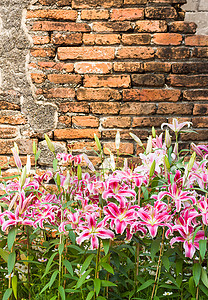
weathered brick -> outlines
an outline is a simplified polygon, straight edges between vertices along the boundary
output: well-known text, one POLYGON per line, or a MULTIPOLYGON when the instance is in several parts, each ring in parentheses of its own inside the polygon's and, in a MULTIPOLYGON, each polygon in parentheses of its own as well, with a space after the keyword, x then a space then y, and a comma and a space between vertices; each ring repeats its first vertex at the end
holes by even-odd
MULTIPOLYGON (((134 150, 134 146, 133 143, 122 143, 121 141, 119 149, 119 153, 124 155, 125 154, 133 154, 134 150)), ((115 154, 117 154, 117 150, 114 142, 105 142, 104 145, 104 149, 103 149, 105 154, 109 154, 108 148, 111 152, 115 154)))
POLYGON ((93 31, 98 32, 121 32, 128 31, 132 29, 131 23, 128 21, 123 21, 121 22, 118 21, 114 22, 94 22, 93 25, 93 31))
POLYGON ((112 63, 108 62, 77 62, 79 63, 75 63, 74 68, 75 68, 75 72, 78 73, 83 74, 87 73, 102 74, 106 74, 111 72, 112 67, 112 63))
POLYGON ((51 58, 55 57, 55 50, 51 48, 34 48, 30 50, 31 55, 35 57, 47 57, 51 58))
POLYGON ((145 127, 149 127, 151 128, 152 126, 156 127, 160 127, 162 123, 168 122, 166 121, 168 120, 164 117, 133 117, 132 126, 133 127, 141 127, 141 128, 145 127))
POLYGON ((67 146, 68 146, 75 151, 79 151, 83 153, 84 152, 89 151, 87 152, 92 151, 94 155, 94 151, 93 150, 97 151, 98 149, 96 143, 97 142, 87 141, 80 141, 72 142, 74 141, 70 142, 67 146))
POLYGON ((86 75, 85 74, 83 83, 84 87, 115 87, 126 88, 130 86, 130 76, 128 75, 86 75))
POLYGON ((208 46, 208 36, 200 35, 195 35, 191 36, 186 36, 185 39, 185 44, 189 46, 208 46))
MULTIPOLYGON (((0 168, 3 169, 7 169, 8 167, 8 160, 6 156, 0 156, 0 168)), ((5 194, 4 193, 2 190, 0 193, 3 192, 1 195, 5 194)))
POLYGON ((146 45, 150 44, 151 40, 151 35, 149 34, 123 34, 122 37, 122 43, 125 45, 146 45))
POLYGON ((115 72, 129 73, 134 72, 139 72, 137 73, 143 72, 144 68, 143 69, 143 64, 139 62, 116 62, 113 64, 113 68, 115 72))
POLYGON ((179 90, 172 90, 154 89, 125 89, 127 90, 123 90, 123 100, 125 101, 129 101, 148 102, 153 102, 151 101, 158 102, 167 101, 174 102, 178 101, 180 97, 181 93, 181 91, 179 90))
POLYGON ((118 90, 107 88, 101 88, 97 89, 89 88, 81 88, 77 90, 77 100, 81 100, 81 101, 85 100, 98 101, 102 101, 117 100, 121 100, 121 95, 118 90))
POLYGON ((126 46, 128 47, 123 47, 118 49, 116 56, 118 59, 122 59, 126 58, 147 59, 154 58, 155 52, 154 54, 154 49, 150 47, 142 47, 126 46))
POLYGON ((154 73, 162 72, 169 73, 171 69, 171 63, 161 62, 145 62, 143 66, 144 66, 145 73, 146 72, 156 72, 154 73))
POLYGON ((113 47, 63 47, 65 48, 60 47, 59 49, 58 47, 58 59, 63 60, 71 59, 84 60, 110 60, 114 59, 115 53, 114 54, 115 50, 113 47))
POLYGON ((145 103, 146 104, 142 103, 128 102, 121 105, 120 113, 121 115, 125 114, 130 115, 128 114, 137 115, 148 115, 155 114, 156 110, 156 106, 155 104, 145 103))
POLYGON ((124 0, 124 5, 142 5, 146 4, 148 0, 124 0))
POLYGON ((139 32, 152 32, 150 33, 159 32, 167 32, 167 25, 166 21, 162 20, 144 20, 140 21, 137 21, 136 24, 135 30, 139 32))
POLYGON ((131 118, 129 117, 122 117, 119 116, 115 117, 107 117, 103 120, 102 125, 105 128, 126 128, 131 126, 131 118))
POLYGON ((172 73, 181 74, 198 73, 208 73, 208 63, 204 62, 191 62, 189 63, 176 63, 172 64, 172 73))
POLYGON ((204 117, 200 116, 201 117, 193 117, 192 119, 193 127, 200 128, 207 128, 208 126, 208 117, 204 117))
POLYGON ((157 49, 156 55, 159 59, 166 60, 179 60, 189 58, 190 54, 190 50, 184 47, 168 48, 164 47, 166 48, 161 48, 157 49))
POLYGON ((27 18, 40 18, 58 20, 68 20, 75 21, 77 17, 77 11, 75 10, 54 10, 46 9, 48 10, 43 9, 41 10, 28 10, 27 13, 27 18))
POLYGON ((37 139, 27 139, 9 140, 3 140, 3 138, 0 142, 0 154, 11 154, 11 148, 14 146, 14 142, 16 142, 18 146, 20 155, 25 154, 33 154, 33 142, 34 140, 37 144, 37 139))
POLYGON ((33 23, 33 30, 36 31, 63 31, 82 32, 87 32, 91 31, 91 29, 89 25, 85 23, 75 23, 63 22, 45 21, 37 21, 33 23))
POLYGON ((12 103, 9 102, 4 100, 0 100, 0 110, 20 110, 20 106, 16 104, 12 103))
POLYGON ((84 35, 83 33, 83 43, 86 45, 110 45, 119 44, 121 36, 118 34, 89 34, 85 33, 84 35))
POLYGON ((192 114, 193 104, 189 103, 159 103, 158 106, 157 114, 172 115, 190 115, 192 114))
POLYGON ((193 48, 192 57, 197 58, 208 58, 208 47, 195 47, 194 50, 193 48))
POLYGON ((158 74, 134 74, 130 77, 132 77, 132 85, 135 86, 156 86, 161 87, 159 86, 164 86, 165 82, 165 78, 164 75, 158 74))
POLYGON ((61 111, 65 113, 67 112, 84 113, 89 113, 89 104, 86 102, 79 103, 75 102, 63 102, 65 103, 61 103, 59 107, 61 111))
POLYGON ((95 134, 99 137, 100 137, 100 133, 99 130, 95 129, 74 129, 68 128, 70 129, 56 129, 54 132, 54 136, 55 140, 70 139, 79 139, 83 138, 94 139, 94 134, 95 134))
MULTIPOLYGON (((117 132, 117 130, 106 130, 102 131, 102 138, 105 139, 115 139, 115 138, 117 132)), ((141 130, 136 130, 134 129, 130 131, 142 139, 146 139, 147 138, 149 134, 147 129, 141 130)), ((129 129, 127 130, 122 130, 118 131, 120 132, 121 139, 125 139, 132 140, 132 139, 129 134, 129 129)))
POLYGON ((68 127, 71 127, 72 123, 72 117, 70 116, 65 116, 67 115, 63 116, 59 116, 58 120, 59 122, 64 124, 68 127))
POLYGON ((202 104, 194 104, 193 115, 208 115, 208 104, 206 103, 202 104))
POLYGON ((97 117, 93 116, 73 116, 72 119, 72 125, 84 127, 98 127, 99 125, 99 119, 97 117))
POLYGON ((188 1, 186 0, 149 0, 149 3, 153 3, 164 4, 184 4, 188 1))
POLYGON ((17 125, 21 125, 26 123, 26 119, 24 115, 18 112, 14 111, 9 111, 9 110, 7 111, 1 111, 0 114, 0 124, 4 124, 17 125))
POLYGON ((172 86, 193 87, 207 87, 208 85, 208 75, 169 75, 167 79, 169 84, 172 86))
POLYGON ((160 45, 180 45, 182 41, 182 36, 181 34, 173 33, 157 33, 153 35, 153 43, 160 45))
POLYGON ((52 5, 56 4, 58 6, 67 6, 71 4, 71 0, 39 0, 39 3, 43 5, 52 5))
POLYGON ((125 8, 121 9, 112 9, 110 16, 111 20, 115 21, 120 20, 118 21, 129 20, 133 20, 144 19, 144 9, 142 8, 125 8))
POLYGON ((205 90, 185 90, 183 94, 183 98, 186 100, 193 101, 207 101, 208 99, 208 89, 203 89, 205 90))
POLYGON ((181 139, 184 141, 206 141, 207 143, 208 130, 204 130, 206 129, 202 130, 196 130, 195 129, 196 133, 193 132, 189 133, 182 133, 181 135, 181 139))
POLYGON ((52 37, 51 42, 56 45, 78 45, 82 44, 82 34, 80 33, 69 33, 65 32, 67 33, 57 33, 52 35, 52 37))
POLYGON ((46 98, 73 98, 71 99, 75 98, 75 90, 71 88, 54 88, 50 89, 46 92, 44 94, 46 98))
POLYGON ((44 82, 46 78, 46 75, 41 73, 31 73, 31 78, 33 83, 35 83, 39 84, 44 82))
POLYGON ((49 74, 48 76, 48 80, 53 83, 61 84, 65 83, 69 83, 75 85, 79 84, 80 82, 81 84, 81 79, 82 79, 80 75, 68 74, 49 74))
POLYGON ((196 31, 197 25, 193 22, 176 21, 171 23, 170 22, 169 28, 170 32, 176 32, 188 34, 197 32, 196 31))
POLYGON ((96 114, 103 114, 101 115, 108 114, 118 114, 120 106, 120 104, 119 103, 109 102, 95 102, 90 104, 90 109, 91 113, 96 114))
POLYGON ((145 18, 154 19, 175 19, 177 17, 177 13, 175 9, 176 8, 170 7, 147 7, 145 10, 145 18))
POLYGON ((40 36, 35 36, 31 37, 33 38, 33 41, 34 45, 40 45, 47 44, 51 41, 50 40, 48 35, 42 35, 40 36))
POLYGON ((18 129, 14 127, 0 127, 0 139, 9 139, 17 137, 18 133, 18 129))
POLYGON ((97 9, 93 9, 91 10, 82 10, 81 13, 81 19, 88 20, 94 20, 103 19, 107 19, 109 18, 109 14, 108 10, 101 10, 97 9))
POLYGON ((72 63, 63 63, 47 62, 42 61, 38 63, 39 68, 42 69, 50 70, 50 71, 52 70, 63 71, 63 70, 70 73, 73 72, 74 66, 74 64, 72 63))
POLYGON ((85 8, 89 9, 91 7, 102 7, 106 8, 117 7, 121 7, 123 3, 123 1, 121 0, 99 0, 101 1, 93 0, 73 0, 72 3, 72 7, 75 8, 85 8))
MULTIPOLYGON (((16 167, 16 166, 15 162, 14 157, 10 157, 9 161, 9 165, 12 167, 16 167)), ((22 163, 23 166, 26 165, 27 161, 27 156, 20 156, 22 163)), ((31 164, 31 166, 35 166, 35 159, 32 155, 30 158, 31 164)))

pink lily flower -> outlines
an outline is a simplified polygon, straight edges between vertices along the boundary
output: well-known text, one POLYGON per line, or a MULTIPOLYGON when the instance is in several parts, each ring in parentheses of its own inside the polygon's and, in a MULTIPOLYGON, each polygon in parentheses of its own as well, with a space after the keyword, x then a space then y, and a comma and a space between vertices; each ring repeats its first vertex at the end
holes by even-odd
POLYGON ((204 196, 197 202, 197 206, 199 210, 202 217, 202 222, 203 220, 204 225, 208 226, 208 201, 204 196))
POLYGON ((189 128, 190 126, 192 123, 193 122, 186 122, 178 123, 178 120, 175 118, 173 118, 173 120, 172 124, 167 123, 163 123, 161 126, 161 128, 162 130, 165 125, 169 127, 170 129, 176 133, 178 133, 183 127, 187 125, 189 128))
POLYGON ((28 218, 26 214, 25 213, 21 214, 20 215, 20 211, 19 206, 17 206, 14 213, 10 211, 6 211, 3 213, 4 217, 8 217, 8 220, 4 221, 2 225, 2 231, 6 231, 6 229, 10 226, 22 225, 26 225, 33 226, 34 224, 34 222, 28 218))
POLYGON ((82 232, 78 235, 80 236, 76 238, 77 243, 80 245, 86 240, 89 240, 90 238, 92 250, 93 249, 97 249, 98 247, 98 238, 105 239, 113 239, 114 237, 114 233, 110 230, 105 228, 103 222, 97 223, 94 215, 90 215, 86 217, 86 225, 81 225, 77 228, 82 232))

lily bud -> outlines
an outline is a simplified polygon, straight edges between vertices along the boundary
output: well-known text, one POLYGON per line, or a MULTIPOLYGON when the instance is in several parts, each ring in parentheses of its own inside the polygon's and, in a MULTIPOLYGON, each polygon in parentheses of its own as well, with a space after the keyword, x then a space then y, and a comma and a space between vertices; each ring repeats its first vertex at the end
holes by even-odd
POLYGON ((193 152, 191 157, 188 163, 187 169, 189 173, 192 169, 196 158, 196 152, 193 152))
POLYGON ((70 179, 70 175, 68 170, 67 173, 63 186, 63 187, 66 191, 69 185, 70 179))
POLYGON ((27 171, 26 167, 25 165, 22 171, 22 172, 20 179, 19 183, 20 182, 21 189, 22 188, 24 184, 26 179, 27 171))
POLYGON ((27 155, 27 161, 26 166, 27 174, 29 174, 31 169, 31 164, 30 155, 27 155))
POLYGON ((45 139, 47 143, 49 150, 54 153, 55 152, 55 148, 53 144, 47 134, 45 134, 45 139))
POLYGON ((146 154, 147 154, 151 153, 152 149, 152 136, 149 136, 148 138, 146 150, 146 154))
POLYGON ((120 133, 118 130, 115 138, 115 145, 117 150, 119 150, 120 144, 120 133))
POLYGON ((82 170, 80 165, 78 165, 77 168, 77 174, 78 180, 81 180, 82 178, 82 170))
POLYGON ((37 151, 36 143, 37 142, 33 141, 33 154, 36 155, 37 151))
POLYGON ((115 163, 114 156, 111 152, 110 157, 110 166, 112 171, 115 171, 116 166, 115 163))
POLYGON ((165 164, 168 170, 170 170, 170 164, 167 156, 166 154, 164 158, 165 164))
POLYGON ((196 154, 203 158, 203 153, 199 147, 197 146, 192 142, 191 144, 191 148, 194 149, 192 150, 196 152, 196 154))
POLYGON ((99 139, 96 134, 94 134, 94 138, 99 151, 101 152, 102 150, 101 144, 99 139))
POLYGON ((165 143, 168 149, 169 147, 170 149, 171 143, 171 137, 168 130, 166 128, 165 135, 165 143))
POLYGON ((143 147, 143 144, 141 140, 134 134, 133 133, 129 133, 132 138, 137 142, 139 146, 143 147))
POLYGON ((128 170, 128 162, 127 158, 124 158, 124 163, 123 170, 126 171, 128 170))
POLYGON ((156 164, 155 159, 152 163, 151 168, 150 166, 150 170, 149 177, 151 178, 153 175, 155 171, 155 166, 156 164))
POLYGON ((156 136, 156 132, 154 126, 152 126, 152 137, 155 138, 156 136))
POLYGON ((22 164, 21 160, 19 156, 19 151, 18 147, 16 143, 14 143, 14 147, 12 148, 11 149, 11 150, 13 154, 15 163, 18 169, 21 169, 22 168, 22 164))

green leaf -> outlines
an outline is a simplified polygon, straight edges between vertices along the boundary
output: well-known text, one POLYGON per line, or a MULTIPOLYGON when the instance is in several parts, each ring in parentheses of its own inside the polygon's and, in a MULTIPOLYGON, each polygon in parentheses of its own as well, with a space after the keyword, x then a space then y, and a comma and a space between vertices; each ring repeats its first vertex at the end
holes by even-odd
POLYGON ((40 155, 41 151, 40 149, 36 154, 35 157, 35 161, 37 161, 40 155))
POLYGON ((93 269, 92 268, 88 270, 79 278, 79 280, 77 282, 76 287, 77 289, 80 288, 85 281, 86 278, 90 273, 93 269))
POLYGON ((53 284, 59 272, 58 270, 55 270, 53 273, 49 282, 49 287, 50 289, 53 284))
POLYGON ((78 165, 77 168, 77 174, 78 180, 81 180, 82 178, 82 170, 80 165, 78 165))
POLYGON ((8 261, 9 253, 9 252, 1 248, 0 249, 0 255, 3 259, 6 263, 8 261))
POLYGON ((64 244, 59 244, 58 249, 60 257, 61 256, 63 252, 64 248, 64 244))
POLYGON ((98 296, 96 300, 106 300, 106 298, 101 296, 98 296))
POLYGON ((154 260, 154 258, 157 252, 159 251, 160 247, 160 241, 161 243, 160 239, 156 239, 152 241, 151 248, 151 252, 150 250, 151 255, 151 259, 154 260))
POLYGON ((16 299, 17 299, 17 277, 15 274, 12 278, 12 287, 13 293, 16 299))
POLYGON ((92 260, 95 255, 93 254, 92 254, 88 256, 85 260, 81 268, 80 273, 83 274, 83 272, 87 269, 90 264, 92 260))
POLYGON ((57 186, 60 187, 61 183, 60 174, 58 172, 57 176, 56 181, 57 179, 57 186))
POLYGON ((101 263, 100 263, 103 268, 108 272, 112 274, 114 274, 114 270, 113 269, 108 263, 103 262, 101 263))
POLYGON ((137 290, 137 292, 138 292, 152 285, 155 281, 151 279, 149 280, 148 280, 140 286, 137 290))
POLYGON ((193 267, 193 276, 196 286, 200 283, 199 282, 201 274, 201 265, 199 263, 195 263, 193 267))
POLYGON ((56 294, 55 297, 54 295, 51 299, 50 297, 50 300, 56 300, 57 298, 56 294))
POLYGON ((103 239, 102 241, 103 247, 105 254, 106 255, 107 255, 110 247, 110 239, 103 239))
POLYGON ((190 276, 189 283, 189 291, 193 297, 195 297, 196 291, 194 280, 193 275, 191 278, 190 276))
POLYGON ((91 300, 94 295, 94 291, 90 291, 87 296, 86 300, 91 300))
POLYGON ((197 233, 201 228, 201 226, 199 226, 199 228, 198 226, 194 232, 192 240, 192 242, 193 244, 197 233))
POLYGON ((72 231, 69 231, 69 237, 71 240, 74 245, 76 241, 76 237, 74 231, 70 230, 72 231))
POLYGON ((65 292, 63 287, 61 286, 59 286, 58 289, 60 295, 62 300, 65 300, 65 292))
POLYGON ((41 295, 49 286, 49 281, 43 288, 40 293, 41 295))
POLYGON ((165 267, 168 272, 170 267, 170 262, 167 256, 163 256, 162 258, 162 262, 165 267))
POLYGON ((101 285, 104 287, 113 287, 116 286, 114 287, 118 286, 116 284, 106 280, 101 280, 101 285))
POLYGON ((6 300, 11 296, 12 292, 12 288, 8 288, 5 292, 2 300, 6 300))
POLYGON ((17 232, 17 228, 13 227, 12 230, 11 228, 8 234, 7 240, 8 250, 11 251, 13 245, 16 237, 17 232))
POLYGON ((53 166, 54 172, 56 172, 58 163, 58 159, 54 158, 53 162, 53 166))
POLYGON ((64 260, 63 263, 63 264, 66 268, 68 272, 69 272, 72 277, 73 275, 73 269, 71 264, 68 260, 64 260))
POLYGON ((99 139, 96 134, 94 134, 94 138, 98 149, 101 153, 102 149, 101 144, 99 139))
POLYGON ((208 288, 208 279, 206 270, 202 268, 201 279, 204 285, 208 288))
POLYGON ((48 261, 47 265, 46 266, 45 271, 41 279, 42 279, 46 276, 49 271, 54 258, 57 254, 55 251, 55 254, 54 252, 48 261))
POLYGON ((200 253, 202 260, 204 259, 207 248, 207 240, 201 239, 203 240, 199 240, 199 247, 200 253))
POLYGON ((94 289, 96 293, 96 295, 97 297, 100 291, 101 285, 101 280, 99 278, 95 278, 94 281, 94 289))
POLYGON ((9 254, 7 265, 8 265, 8 274, 9 276, 12 272, 15 264, 16 258, 16 254, 17 253, 13 252, 9 254))

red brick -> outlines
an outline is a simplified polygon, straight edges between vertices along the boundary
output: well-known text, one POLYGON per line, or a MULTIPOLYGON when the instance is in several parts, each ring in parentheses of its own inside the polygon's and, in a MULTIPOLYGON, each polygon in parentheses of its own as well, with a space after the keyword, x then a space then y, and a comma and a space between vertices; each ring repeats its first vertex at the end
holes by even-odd
POLYGON ((51 48, 34 48, 30 50, 31 55, 35 57, 49 57, 51 58, 55 57, 55 50, 51 48))
POLYGON ((150 44, 151 40, 151 35, 149 34, 123 34, 122 37, 122 43, 125 45, 146 45, 150 44))
POLYGON ((126 128, 131 126, 131 118, 129 117, 123 117, 117 116, 119 117, 107 117, 103 120, 102 125, 105 128, 126 128))
POLYGON ((99 2, 96 0, 73 0, 72 3, 72 7, 75 8, 85 8, 89 9, 91 7, 102 7, 106 8, 117 7, 121 7, 123 5, 123 1, 121 0, 100 0, 99 2))
POLYGON ((13 127, 0 127, 0 139, 8 139, 17 137, 18 133, 18 132, 17 128, 13 127))
POLYGON ((119 44, 121 36, 118 34, 89 34, 85 33, 87 34, 83 34, 83 43, 86 45, 110 45, 119 44))
POLYGON ((110 16, 111 20, 115 21, 120 20, 118 21, 129 20, 133 20, 144 19, 144 9, 142 8, 126 8, 122 9, 112 9, 110 16))
POLYGON ((97 117, 93 116, 73 116, 72 119, 72 124, 76 126, 87 127, 98 127, 99 125, 99 119, 97 117))
POLYGON ((39 73, 31 73, 31 78, 33 83, 35 83, 39 84, 44 82, 46 78, 45 74, 39 73))
POLYGON ((45 94, 46 98, 75 98, 75 90, 71 88, 51 88, 53 89, 49 89, 45 94))
POLYGON ((20 106, 16 104, 14 104, 4 100, 0 100, 0 110, 20 110, 20 106))
POLYGON ((208 46, 208 36, 202 35, 192 35, 194 36, 189 36, 185 37, 185 44, 189 46, 208 46))
POLYGON ((175 21, 175 22, 170 23, 169 27, 170 32, 176 32, 188 34, 193 33, 197 32, 196 31, 197 26, 196 25, 194 22, 175 21))
POLYGON ((72 117, 70 116, 65 116, 67 115, 63 116, 60 116, 58 119, 59 122, 65 124, 67 127, 71 127, 72 123, 72 117))
MULTIPOLYGON (((119 153, 124 155, 125 154, 133 154, 134 150, 134 146, 133 143, 120 143, 119 152, 119 153)), ((107 142, 105 143, 104 144, 104 154, 109 154, 108 148, 109 149, 110 149, 112 153, 117 154, 117 150, 114 142, 107 142)))
POLYGON ((206 103, 207 104, 203 103, 205 104, 194 104, 193 116, 194 115, 208 115, 208 104, 206 103))
POLYGON ((149 0, 149 3, 153 3, 164 4, 184 4, 188 1, 186 0, 149 0))
POLYGON ((43 36, 33 36, 33 41, 34 45, 39 45, 48 44, 50 41, 49 36, 47 35, 43 36))
POLYGON ((130 77, 132 77, 132 85, 135 86, 157 86, 159 87, 164 86, 165 82, 165 79, 164 75, 158 74, 134 74, 130 77))
POLYGON ((101 88, 97 89, 89 88, 88 89, 84 88, 81 88, 77 90, 77 99, 83 101, 81 100, 102 101, 117 100, 121 100, 121 95, 118 90, 107 88, 101 88))
POLYGON ((141 21, 137 21, 136 24, 136 28, 135 26, 136 31, 141 32, 153 32, 151 33, 160 32, 167 32, 167 25, 166 21, 162 20, 145 20, 141 21))
POLYGON ((208 75, 169 75, 167 79, 169 84, 172 86, 193 87, 207 87, 208 85, 208 75))
POLYGON ((97 142, 87 141, 82 142, 78 141, 75 141, 77 142, 72 142, 67 145, 68 146, 74 151, 79 151, 83 153, 84 152, 89 151, 87 152, 92 151, 94 155, 94 151, 93 150, 97 151, 98 149, 96 143, 97 142))
POLYGON ((0 154, 12 154, 11 149, 14 145, 14 142, 16 142, 18 146, 20 155, 25 154, 33 154, 33 142, 34 140, 37 144, 37 139, 27 139, 9 140, 3 140, 3 138, 0 142, 0 154))
POLYGON ((39 0, 39 3, 43 5, 51 5, 49 6, 56 4, 58 6, 67 6, 71 4, 71 0, 39 0))
POLYGON ((154 49, 149 47, 133 47, 128 46, 130 47, 123 47, 118 49, 116 56, 118 59, 122 59, 126 58, 146 59, 154 58, 154 49))
POLYGON ((147 62, 145 63, 144 64, 144 68, 145 72, 156 72, 154 73, 162 72, 169 73, 171 69, 171 63, 161 62, 147 62))
POLYGON ((80 33, 70 33, 64 32, 66 33, 57 33, 52 35, 52 37, 51 42, 56 45, 81 45, 82 43, 82 34, 80 33))
POLYGON ((186 100, 193 101, 207 101, 208 99, 208 90, 204 89, 206 90, 185 90, 183 94, 183 98, 186 100))
POLYGON ((0 113, 0 124, 4 124, 17 125, 21 125, 26 123, 26 119, 23 114, 14 112, 12 114, 11 111, 3 111, 1 112, 0 113))
POLYGON ((194 48, 192 53, 192 57, 197 58, 208 58, 208 47, 197 47, 195 48, 194 48))
MULTIPOLYGON (((115 138, 117 131, 118 130, 106 130, 102 131, 102 138, 109 139, 115 139, 115 138)), ((147 138, 149 134, 147 129, 143 130, 137 130, 133 129, 135 130, 131 130, 131 132, 137 135, 141 139, 145 139, 147 138)), ((129 134, 130 131, 128 130, 121 130, 119 131, 120 133, 121 139, 125 139, 132 140, 132 139, 129 134)))
POLYGON ((154 89, 128 89, 123 91, 123 100, 126 101, 130 101, 149 102, 159 102, 166 101, 175 102, 179 100, 181 93, 181 91, 179 90, 172 90, 154 89))
POLYGON ((155 114, 156 110, 156 106, 155 104, 145 103, 146 104, 142 103, 128 102, 121 105, 120 113, 121 115, 125 114, 130 115, 130 114, 135 115, 148 115, 155 114))
POLYGON ((75 23, 63 22, 45 21, 37 21, 33 23, 33 30, 36 31, 63 31, 82 32, 87 32, 91 31, 91 29, 89 25, 85 23, 75 23))
POLYGON ((113 87, 126 88, 130 86, 130 76, 128 75, 86 75, 85 74, 83 83, 84 87, 113 87))
POLYGON ((201 117, 196 117, 192 118, 193 127, 202 128, 207 128, 208 126, 208 117, 204 117, 200 116, 201 117))
POLYGON ((192 113, 193 105, 188 103, 159 103, 158 106, 157 114, 165 114, 170 115, 168 114, 177 115, 191 115, 192 113))
POLYGON ((87 73, 102 74, 106 74, 111 72, 112 67, 112 63, 108 62, 77 62, 79 63, 75 63, 74 68, 75 68, 75 72, 78 73, 83 74, 87 73))
POLYGON ((58 83, 56 84, 61 83, 59 84, 65 83, 69 83, 77 85, 77 84, 81 83, 81 77, 80 75, 68 74, 49 74, 48 76, 48 80, 53 83, 58 83))
POLYGON ((58 47, 58 59, 63 60, 71 59, 84 60, 110 60, 114 59, 115 53, 114 55, 115 49, 112 47, 63 47, 65 48, 60 47, 59 49, 58 47))
POLYGON ((91 10, 82 10, 81 13, 81 19, 86 20, 94 20, 103 19, 107 19, 109 18, 109 14, 108 10, 101 10, 97 9, 93 9, 91 10))
POLYGON ((113 64, 113 68, 115 72, 129 73, 134 72, 139 72, 137 73, 143 72, 144 68, 143 69, 143 64, 139 62, 114 62, 113 64))
POLYGON ((167 121, 167 119, 163 117, 133 117, 132 127, 141 127, 141 128, 145 127, 149 127, 151 128, 152 126, 156 127, 160 127, 162 123, 168 122, 167 121))
POLYGON ((175 9, 176 8, 170 7, 147 7, 145 10, 145 18, 154 19, 175 19, 177 17, 177 13, 175 9))
POLYGON ((75 102, 63 102, 65 103, 61 103, 59 107, 61 111, 65 113, 67 112, 84 113, 89 113, 89 104, 86 102, 79 103, 75 102))
POLYGON ((72 63, 62 63, 46 62, 42 61, 38 63, 38 65, 40 68, 41 69, 49 69, 51 71, 53 69, 58 71, 62 71, 63 70, 70 73, 73 72, 74 66, 74 64, 72 63))
POLYGON ((153 35, 153 43, 160 45, 180 45, 182 41, 182 36, 181 34, 171 33, 157 33, 153 35))
MULTIPOLYGON (((7 169, 8 167, 8 160, 6 156, 0 156, 0 168, 3 169, 7 169)), ((2 195, 5 193, 3 191, 0 191, 1 194, 2 192, 1 196, 2 195)))
POLYGON ((207 142, 208 132, 208 130, 196 130, 195 129, 196 133, 190 132, 192 133, 181 133, 181 139, 184 141, 203 141, 207 142))
POLYGON ((141 5, 146 4, 148 0, 124 0, 124 5, 141 5))
POLYGON ((208 73, 208 63, 204 62, 191 62, 189 63, 176 63, 172 64, 172 73, 181 74, 198 73, 208 73))
POLYGON ((77 17, 77 11, 73 10, 54 10, 46 9, 48 10, 43 9, 41 10, 28 10, 27 13, 27 18, 42 18, 46 19, 63 20, 68 20, 75 21, 77 17))
POLYGON ((127 31, 132 29, 131 23, 128 21, 123 21, 121 22, 118 21, 114 22, 94 22, 93 25, 93 31, 98 32, 122 32, 127 31))
POLYGON ((54 132, 54 136, 55 140, 70 139, 76 139, 85 138, 94 139, 94 134, 95 134, 99 137, 100 137, 100 133, 98 130, 94 129, 73 129, 69 128, 71 129, 56 129, 54 132))
POLYGON ((156 54, 159 59, 166 60, 178 60, 185 59, 189 58, 190 54, 190 50, 186 48, 182 47, 170 48, 164 47, 166 48, 161 48, 157 49, 157 50, 156 54))
POLYGON ((90 104, 90 110, 92 114, 100 114, 104 115, 111 114, 118 114, 120 106, 120 104, 119 103, 109 102, 95 102, 90 104))

